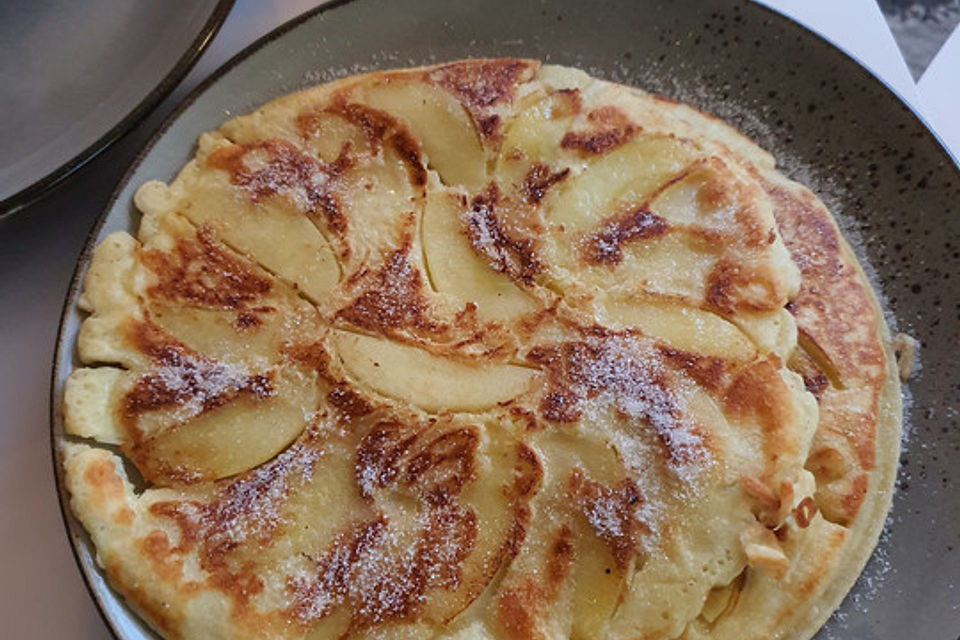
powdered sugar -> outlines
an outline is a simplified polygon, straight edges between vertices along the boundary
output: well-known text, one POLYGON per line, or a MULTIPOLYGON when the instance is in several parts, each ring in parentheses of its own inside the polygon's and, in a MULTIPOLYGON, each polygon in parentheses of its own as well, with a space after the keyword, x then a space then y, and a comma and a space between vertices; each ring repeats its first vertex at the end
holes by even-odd
POLYGON ((688 468, 691 463, 705 463, 709 457, 703 438, 696 430, 692 418, 687 412, 678 390, 678 381, 675 375, 667 370, 659 353, 627 332, 588 339, 584 350, 573 357, 568 371, 571 382, 570 389, 580 399, 591 399, 599 406, 613 406, 636 424, 652 427, 666 449, 670 466, 677 470, 688 468))

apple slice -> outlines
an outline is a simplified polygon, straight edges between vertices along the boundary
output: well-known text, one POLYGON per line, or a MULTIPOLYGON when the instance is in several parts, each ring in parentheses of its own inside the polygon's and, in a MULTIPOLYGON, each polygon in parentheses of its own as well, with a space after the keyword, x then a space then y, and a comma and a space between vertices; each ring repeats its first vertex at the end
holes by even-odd
POLYGON ((438 291, 449 295, 460 303, 472 302, 476 304, 481 315, 495 320, 507 320, 537 309, 535 302, 506 275, 495 271, 474 251, 464 231, 460 216, 462 208, 459 194, 451 190, 437 190, 429 193, 422 223, 423 244, 427 268, 433 284, 438 291))
POLYGON ((229 173, 205 166, 205 158, 215 150, 231 145, 223 139, 206 134, 201 138, 199 158, 190 162, 169 187, 157 181, 148 182, 139 189, 135 197, 136 206, 147 215, 178 211, 196 225, 207 225, 213 228, 219 238, 238 251, 249 255, 267 269, 295 285, 314 301, 319 301, 336 285, 340 277, 339 265, 329 243, 312 222, 284 198, 270 197, 255 202, 240 189, 231 184, 229 173))
POLYGON ((548 203, 548 220, 556 227, 563 227, 566 233, 591 230, 626 206, 638 206, 645 202, 672 177, 684 169, 696 156, 697 148, 688 141, 661 135, 642 135, 594 161, 580 174, 565 184, 548 203))
POLYGON ((501 184, 520 184, 530 167, 537 164, 554 167, 561 166, 571 166, 575 169, 583 168, 585 162, 563 151, 561 141, 573 122, 575 113, 572 94, 556 92, 543 96, 521 112, 507 124, 496 165, 496 170, 501 184))
POLYGON ((693 307, 660 300, 637 299, 633 300, 617 299, 607 301, 603 304, 602 311, 606 318, 605 324, 615 329, 636 328, 645 334, 664 341, 671 346, 693 353, 740 361, 751 360, 756 351, 751 341, 737 326, 715 314, 693 307))
POLYGON ((518 396, 527 390, 536 371, 528 368, 505 364, 476 365, 434 355, 422 349, 378 338, 338 330, 332 333, 333 345, 349 374, 363 384, 386 396, 410 402, 428 411, 481 411, 518 396))
POLYGON ((615 487, 624 481, 624 469, 612 447, 606 443, 602 429, 583 431, 578 426, 576 431, 551 430, 535 433, 530 440, 531 448, 544 463, 544 486, 531 500, 531 522, 519 554, 510 564, 499 588, 496 605, 501 624, 506 628, 523 619, 539 633, 562 632, 562 637, 581 638, 594 637, 615 610, 629 572, 629 564, 618 563, 611 550, 611 539, 603 540, 598 533, 622 532, 627 523, 619 523, 614 499, 587 501, 576 485, 580 479, 596 487, 615 487))
POLYGON ((410 132, 422 145, 430 167, 436 170, 445 184, 462 186, 472 190, 479 188, 486 183, 486 156, 472 121, 463 106, 449 93, 438 87, 405 78, 394 80, 388 78, 373 85, 361 86, 354 90, 356 98, 374 108, 387 112, 401 121, 409 128, 410 132))
POLYGON ((185 477, 210 479, 226 477, 252 468, 268 460, 290 444, 305 428, 308 414, 315 410, 319 402, 319 392, 314 378, 296 370, 278 370, 272 381, 275 394, 263 399, 241 396, 221 407, 205 413, 165 431, 131 449, 131 457, 147 481, 163 483, 185 477))

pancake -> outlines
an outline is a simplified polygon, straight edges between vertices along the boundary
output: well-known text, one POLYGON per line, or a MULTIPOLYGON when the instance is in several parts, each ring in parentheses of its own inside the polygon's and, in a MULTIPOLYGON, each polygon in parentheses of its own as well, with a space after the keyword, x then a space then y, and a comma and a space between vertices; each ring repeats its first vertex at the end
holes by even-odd
POLYGON ((80 303, 88 313, 76 342, 81 362, 64 388, 62 455, 72 511, 89 533, 105 576, 126 601, 165 638, 724 639, 809 639, 839 605, 875 546, 890 503, 899 445, 901 397, 886 326, 869 283, 827 208, 809 190, 779 174, 772 156, 719 120, 667 99, 532 60, 489 59, 359 75, 285 96, 200 137, 195 157, 170 184, 149 181, 135 195, 142 216, 137 238, 121 232, 106 237, 93 253, 80 303))

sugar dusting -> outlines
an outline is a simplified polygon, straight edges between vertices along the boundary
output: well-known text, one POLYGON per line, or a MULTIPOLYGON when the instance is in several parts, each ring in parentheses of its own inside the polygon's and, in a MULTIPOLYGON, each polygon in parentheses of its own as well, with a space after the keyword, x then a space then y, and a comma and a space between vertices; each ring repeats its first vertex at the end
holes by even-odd
POLYGON ((590 350, 589 356, 576 358, 575 367, 571 372, 573 392, 582 399, 593 398, 597 402, 585 404, 587 411, 611 405, 638 424, 646 424, 653 428, 668 452, 668 462, 671 468, 680 474, 695 474, 710 459, 704 440, 684 406, 676 385, 659 354, 653 350, 645 347, 634 337, 628 334, 614 334, 603 338, 587 340, 590 350))
POLYGON ((266 543, 283 524, 286 500, 294 486, 308 483, 318 462, 324 457, 325 451, 319 442, 326 432, 326 426, 315 417, 297 442, 272 460, 221 485, 219 495, 208 504, 189 501, 155 503, 150 510, 156 515, 169 517, 180 525, 183 537, 181 545, 200 544, 200 565, 209 570, 215 570, 223 566, 226 554, 234 549, 245 545, 266 543))

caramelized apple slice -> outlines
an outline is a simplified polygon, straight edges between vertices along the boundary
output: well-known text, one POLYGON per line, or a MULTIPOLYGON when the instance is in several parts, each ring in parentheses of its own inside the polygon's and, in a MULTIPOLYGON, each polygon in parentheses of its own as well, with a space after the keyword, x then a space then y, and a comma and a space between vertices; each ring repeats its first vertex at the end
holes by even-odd
POLYGON ((663 186, 686 167, 696 156, 697 148, 688 141, 661 135, 644 135, 613 150, 595 160, 580 174, 567 182, 554 198, 548 201, 548 219, 554 228, 563 227, 566 234, 595 229, 603 221, 625 207, 638 206, 647 201, 663 186))
POLYGON ((555 92, 541 97, 520 113, 508 123, 495 167, 501 184, 519 184, 531 166, 539 164, 552 167, 572 165, 582 167, 585 163, 563 152, 561 141, 573 122, 578 99, 574 93, 555 92))
POLYGON ((696 241, 674 233, 664 219, 649 211, 645 204, 695 157, 697 150, 691 143, 665 136, 646 135, 626 143, 591 162, 583 172, 564 182, 562 189, 549 193, 545 201, 548 232, 545 248, 546 262, 557 267, 558 286, 567 289, 574 278, 589 290, 621 289, 624 293, 644 291, 657 294, 686 295, 697 301, 703 297, 703 282, 715 263, 715 255, 700 251, 696 241))
POLYGON ((277 371, 271 380, 273 395, 261 398, 250 395, 240 395, 219 408, 203 413, 170 429, 159 432, 156 436, 127 448, 145 479, 153 482, 221 478, 250 469, 271 458, 291 443, 304 429, 308 415, 318 407, 319 395, 314 378, 293 369, 277 371))
POLYGON ((268 197, 253 199, 246 191, 231 184, 229 173, 207 166, 206 159, 219 149, 232 148, 229 142, 211 135, 203 135, 197 160, 191 161, 169 187, 157 181, 146 182, 137 192, 135 202, 144 214, 153 215, 178 210, 196 225, 207 225, 216 231, 218 236, 235 249, 252 257, 267 269, 297 286, 312 300, 320 300, 338 282, 340 275, 338 263, 330 245, 313 223, 286 198, 268 197))
POLYGON ((333 331, 332 336, 334 350, 340 357, 348 373, 361 383, 386 396, 410 402, 428 411, 481 411, 524 393, 537 373, 532 369, 507 364, 475 365, 434 355, 425 350, 386 340, 343 331, 333 331))
POLYGON ((354 96, 371 107, 384 111, 397 118, 409 128, 410 132, 422 145, 430 167, 437 171, 444 183, 448 185, 459 185, 471 190, 478 188, 486 183, 486 157, 471 119, 461 104, 449 93, 438 87, 404 78, 396 82, 388 78, 375 84, 358 87, 354 91, 354 96))
POLYGON ((586 433, 579 430, 575 433, 551 430, 533 435, 530 447, 545 464, 544 485, 531 501, 531 522, 536 524, 527 530, 523 546, 505 574, 494 602, 500 625, 508 629, 525 619, 530 628, 540 633, 556 632, 563 637, 582 638, 595 637, 615 610, 632 564, 632 554, 637 551, 641 523, 633 518, 632 509, 640 507, 640 495, 631 490, 636 487, 624 478, 624 469, 599 431, 586 433), (613 553, 614 548, 621 550, 619 560, 613 553), (631 498, 638 501, 627 505, 631 498))
MULTIPOLYGON (((397 611, 409 606, 425 624, 444 624, 470 605, 509 558, 510 542, 522 508, 514 487, 525 471, 518 467, 519 449, 512 440, 465 423, 445 419, 429 426, 408 415, 395 414, 355 427, 361 435, 356 450, 333 448, 321 463, 314 466, 309 481, 288 493, 283 509, 285 535, 271 548, 248 550, 252 560, 295 571, 286 584, 292 585, 292 601, 311 628, 311 637, 340 637, 349 623, 362 630, 369 623, 367 603, 387 592, 396 594, 397 611)), ((415 629, 394 627, 405 624, 407 616, 388 615, 369 637, 381 637, 385 630, 408 637, 415 629)))
POLYGON ((506 320, 534 310, 536 306, 532 298, 522 291, 507 275, 494 271, 472 248, 463 228, 464 224, 460 218, 462 211, 461 196, 456 192, 447 190, 429 192, 422 225, 423 243, 427 267, 432 281, 437 290, 451 296, 462 305, 467 302, 475 302, 481 315, 492 319, 506 320))
POLYGON ((693 307, 661 300, 645 299, 617 299, 605 301, 602 308, 608 326, 615 329, 636 328, 645 334, 664 341, 671 346, 688 352, 734 360, 750 360, 754 355, 756 350, 747 336, 735 325, 715 314, 693 307))

